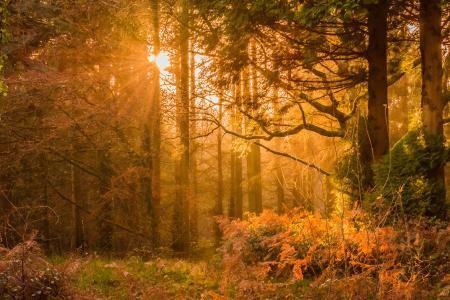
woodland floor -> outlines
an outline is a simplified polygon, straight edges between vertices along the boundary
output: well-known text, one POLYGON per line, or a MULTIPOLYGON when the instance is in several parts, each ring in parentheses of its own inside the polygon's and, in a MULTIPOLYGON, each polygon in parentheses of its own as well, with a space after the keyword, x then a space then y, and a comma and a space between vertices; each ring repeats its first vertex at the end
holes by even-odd
POLYGON ((52 262, 66 273, 70 273, 68 284, 74 299, 162 299, 222 299, 219 295, 219 258, 211 257, 207 259, 186 260, 180 259, 163 259, 159 258, 145 261, 138 257, 131 257, 124 259, 110 259, 98 257, 63 259, 59 257, 53 257, 52 262))

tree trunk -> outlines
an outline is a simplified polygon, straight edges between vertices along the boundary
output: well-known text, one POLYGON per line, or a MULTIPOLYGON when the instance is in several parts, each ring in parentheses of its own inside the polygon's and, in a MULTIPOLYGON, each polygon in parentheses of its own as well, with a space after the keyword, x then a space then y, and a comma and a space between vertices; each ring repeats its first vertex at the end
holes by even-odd
MULTIPOLYGON (((82 192, 81 181, 81 171, 75 164, 71 164, 71 198, 72 202, 78 205, 72 205, 73 221, 74 222, 73 231, 72 248, 79 249, 83 250, 84 246, 83 223, 81 211, 79 206, 84 207, 82 192)), ((79 159, 79 148, 73 140, 72 149, 72 160, 78 163, 79 159)))
MULTIPOLYGON (((432 148, 433 151, 444 152, 444 143, 443 112, 446 102, 442 94, 443 90, 442 85, 443 70, 442 69, 442 47, 441 24, 442 12, 440 0, 420 0, 420 45, 421 59, 422 81, 422 94, 421 99, 423 127, 426 135, 427 141, 434 144, 437 143, 439 149, 432 148)), ((428 175, 428 179, 434 186, 437 195, 431 199, 431 206, 429 210, 432 216, 445 217, 446 210, 445 207, 445 174, 444 170, 445 160, 433 166, 428 175)))
MULTIPOLYGON (((251 144, 250 155, 252 157, 251 162, 251 179, 250 177, 251 193, 253 194, 254 202, 254 208, 253 212, 259 215, 262 211, 262 189, 261 166, 261 153, 260 148, 256 143, 260 140, 256 140, 255 142, 251 144)), ((250 107, 253 114, 257 112, 259 108, 258 101, 258 80, 257 71, 255 67, 250 68, 251 74, 251 84, 252 88, 251 99, 250 107)), ((250 45, 250 48, 252 59, 256 64, 257 61, 257 51, 256 46, 253 40, 250 45)))
MULTIPOLYGON (((387 19, 388 5, 387 0, 379 0, 377 3, 368 5, 368 21, 369 43, 367 51, 367 58, 369 67, 368 84, 368 91, 369 95, 368 104, 368 113, 367 128, 369 140, 366 147, 362 151, 363 163, 369 165, 378 160, 389 151, 388 112, 388 104, 387 65, 387 19)), ((373 186, 373 180, 369 177, 368 183, 373 186)))
MULTIPOLYGON (((276 189, 277 205, 277 213, 281 214, 285 212, 286 205, 285 196, 285 179, 280 160, 280 158, 277 154, 274 158, 275 180, 276 189)), ((282 117, 279 111, 279 93, 278 88, 275 84, 273 88, 272 102, 272 106, 274 114, 273 118, 275 123, 282 124, 282 117)), ((277 81, 279 74, 279 70, 278 63, 274 60, 273 62, 275 71, 276 71, 277 81)), ((276 143, 275 147, 274 145, 275 150, 279 151, 281 150, 280 143, 276 143)))
MULTIPOLYGON (((241 219, 242 219, 243 215, 243 192, 242 188, 243 176, 243 165, 242 158, 239 152, 235 150, 235 156, 234 154, 235 162, 235 172, 234 177, 235 181, 233 185, 234 189, 235 197, 235 217, 241 219)), ((242 107, 242 82, 240 79, 236 85, 236 95, 235 102, 236 100, 235 115, 235 131, 242 134, 242 115, 240 111, 242 107)))
POLYGON ((194 139, 193 139, 196 135, 197 130, 196 113, 196 82, 195 71, 196 67, 195 64, 194 43, 194 39, 191 35, 190 52, 190 106, 192 119, 190 123, 190 135, 192 138, 191 144, 190 159, 191 192, 190 202, 191 206, 190 209, 191 215, 190 220, 191 238, 192 242, 196 242, 198 239, 198 207, 197 203, 198 189, 197 160, 197 153, 199 150, 200 144, 194 139))
MULTIPOLYGON (((237 149, 235 149, 236 145, 236 138, 232 136, 231 163, 231 174, 230 185, 231 183, 230 191, 229 216, 235 218, 242 218, 243 214, 243 210, 242 173, 242 159, 237 149)), ((234 99, 235 103, 231 108, 232 112, 231 117, 232 127, 232 131, 240 133, 242 130, 242 119, 240 111, 241 105, 242 90, 240 77, 234 84, 234 99)))
POLYGON ((47 157, 44 153, 41 158, 42 159, 43 173, 44 180, 43 187, 43 205, 45 209, 44 215, 43 226, 43 236, 44 248, 47 253, 50 253, 51 247, 50 224, 50 214, 51 206, 48 187, 49 175, 49 160, 48 162, 47 157))
MULTIPOLYGON (((106 149, 98 150, 97 153, 99 164, 98 168, 100 176, 99 181, 99 193, 101 201, 101 207, 100 218, 104 220, 108 220, 113 221, 113 208, 112 197, 108 194, 111 189, 111 183, 112 175, 111 164, 110 151, 108 150, 109 146, 107 144, 106 149)), ((113 228, 111 224, 107 222, 100 222, 98 226, 100 235, 99 240, 99 245, 101 250, 107 253, 113 251, 113 244, 112 240, 113 232, 113 228)))
MULTIPOLYGON (((152 132, 151 157, 152 161, 151 176, 151 199, 152 203, 151 218, 152 247, 156 248, 160 246, 160 234, 159 229, 161 214, 160 208, 161 196, 161 144, 161 110, 160 87, 160 71, 155 63, 153 70, 153 82, 152 105, 151 114, 152 112, 152 132)), ((160 40, 159 9, 159 0, 152 0, 151 3, 153 32, 153 53, 156 58, 160 52, 160 40)))
MULTIPOLYGON (((223 207, 224 189, 223 166, 222 141, 222 136, 223 134, 221 128, 219 128, 217 134, 217 168, 218 172, 217 189, 217 194, 216 207, 215 216, 223 216, 223 207)), ((222 124, 223 114, 222 108, 223 95, 222 91, 219 92, 218 107, 218 121, 222 124)), ((221 236, 221 232, 217 222, 215 222, 214 224, 215 240, 215 244, 217 248, 220 244, 221 236)))
POLYGON ((176 176, 178 181, 177 186, 177 203, 175 203, 173 249, 176 251, 189 252, 190 244, 190 230, 189 226, 190 222, 189 203, 189 174, 190 152, 189 115, 189 60, 188 56, 189 44, 188 18, 189 20, 187 0, 180 0, 179 45, 179 72, 177 72, 177 126, 180 139, 180 158, 178 164, 178 168, 176 176))

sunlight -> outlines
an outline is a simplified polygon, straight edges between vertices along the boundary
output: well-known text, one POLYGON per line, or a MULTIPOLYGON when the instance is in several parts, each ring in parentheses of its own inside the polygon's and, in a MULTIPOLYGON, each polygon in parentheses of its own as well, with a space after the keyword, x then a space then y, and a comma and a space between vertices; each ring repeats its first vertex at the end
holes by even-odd
POLYGON ((154 54, 150 54, 148 57, 148 61, 152 63, 155 62, 159 70, 163 71, 164 70, 170 66, 170 60, 169 56, 167 52, 161 52, 156 56, 156 58, 154 54))
POLYGON ((218 104, 219 102, 219 98, 217 96, 213 95, 209 96, 207 96, 206 99, 214 104, 218 104))

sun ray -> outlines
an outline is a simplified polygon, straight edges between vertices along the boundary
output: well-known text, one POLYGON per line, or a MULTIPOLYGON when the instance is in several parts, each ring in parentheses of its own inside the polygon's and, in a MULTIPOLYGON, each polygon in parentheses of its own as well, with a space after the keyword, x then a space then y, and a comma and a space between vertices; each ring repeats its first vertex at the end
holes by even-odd
POLYGON ((158 69, 162 71, 170 67, 170 58, 167 52, 160 52, 156 57, 154 54, 150 54, 148 57, 148 61, 157 65, 158 69))

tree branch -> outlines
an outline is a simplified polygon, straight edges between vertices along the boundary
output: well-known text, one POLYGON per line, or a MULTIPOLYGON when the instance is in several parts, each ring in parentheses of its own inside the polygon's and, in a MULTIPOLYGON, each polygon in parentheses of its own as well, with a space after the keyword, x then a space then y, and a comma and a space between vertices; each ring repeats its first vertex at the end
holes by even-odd
POLYGON ((295 157, 287 153, 277 151, 270 148, 258 142, 253 143, 255 144, 266 150, 271 153, 277 155, 281 156, 286 157, 293 160, 305 165, 306 166, 314 169, 327 176, 329 176, 332 174, 324 170, 318 166, 314 164, 310 163, 306 161, 295 157))

